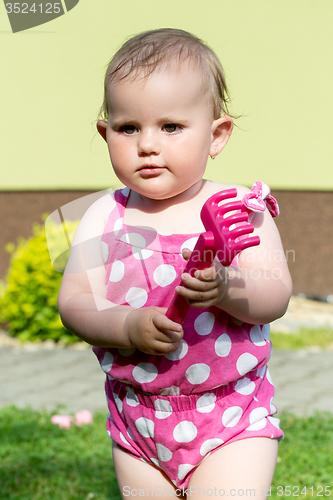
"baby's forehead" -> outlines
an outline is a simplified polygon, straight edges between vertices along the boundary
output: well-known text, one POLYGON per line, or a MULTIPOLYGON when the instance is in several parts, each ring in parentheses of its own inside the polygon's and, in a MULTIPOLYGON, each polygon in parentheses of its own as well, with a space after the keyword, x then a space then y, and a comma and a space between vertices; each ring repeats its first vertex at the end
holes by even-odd
POLYGON ((191 78, 197 79, 202 87, 203 94, 207 92, 209 85, 210 77, 206 68, 197 61, 189 57, 183 60, 175 57, 161 62, 154 67, 146 66, 139 66, 135 68, 126 68, 126 66, 118 73, 117 77, 109 80, 107 85, 108 89, 114 88, 114 87, 123 83, 140 82, 144 85, 148 81, 155 76, 166 75, 169 77, 177 79, 183 75, 188 76, 191 72, 191 78))

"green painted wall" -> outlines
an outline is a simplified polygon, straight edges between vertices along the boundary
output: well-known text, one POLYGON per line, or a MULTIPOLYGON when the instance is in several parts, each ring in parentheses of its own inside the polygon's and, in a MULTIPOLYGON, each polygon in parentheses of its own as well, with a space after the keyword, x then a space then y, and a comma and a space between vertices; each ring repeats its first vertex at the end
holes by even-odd
POLYGON ((13 34, 3 4, 0 5, 0 107, 1 161, 0 190, 23 189, 97 189, 118 185, 109 163, 105 144, 95 133, 94 122, 102 100, 104 68, 113 53, 128 36, 147 29, 162 27, 176 27, 190 31, 207 41, 219 55, 225 68, 233 99, 232 112, 243 114, 225 151, 213 162, 209 161, 206 177, 219 181, 251 185, 254 180, 264 180, 274 188, 333 190, 332 92, 333 70, 333 4, 332 0, 181 0, 128 0, 124 2, 109 0, 81 0, 67 14, 41 26, 13 34))

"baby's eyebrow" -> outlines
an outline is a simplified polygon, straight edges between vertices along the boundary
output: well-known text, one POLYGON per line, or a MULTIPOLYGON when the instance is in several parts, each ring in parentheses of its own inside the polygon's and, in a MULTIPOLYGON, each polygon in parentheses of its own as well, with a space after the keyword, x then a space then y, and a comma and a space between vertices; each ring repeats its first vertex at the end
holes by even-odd
MULTIPOLYGON (((127 125, 139 126, 139 122, 135 119, 131 119, 130 117, 123 117, 115 118, 109 117, 110 119, 110 123, 111 127, 116 129, 122 126, 127 125)), ((158 123, 161 124, 177 124, 181 125, 186 126, 189 124, 189 120, 185 119, 183 119, 180 117, 165 116, 158 119, 158 123)))
POLYGON ((136 120, 135 120, 128 118, 120 118, 112 119, 111 117, 110 122, 111 126, 114 128, 118 128, 124 125, 131 125, 136 126, 137 124, 136 120))
POLYGON ((172 117, 168 116, 166 117, 162 117, 160 120, 160 122, 164 123, 181 124, 186 125, 190 122, 189 121, 180 117, 172 117))

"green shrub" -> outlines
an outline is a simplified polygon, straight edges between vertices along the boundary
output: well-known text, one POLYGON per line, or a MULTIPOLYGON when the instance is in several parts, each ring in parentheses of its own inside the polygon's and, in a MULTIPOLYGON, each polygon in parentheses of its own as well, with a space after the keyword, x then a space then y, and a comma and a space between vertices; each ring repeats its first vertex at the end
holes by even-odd
MULTIPOLYGON (((12 254, 8 273, 5 284, 0 287, 0 323, 4 325, 10 335, 16 337, 22 341, 37 341, 49 339, 66 343, 76 342, 78 339, 63 326, 57 308, 57 297, 63 275, 52 267, 48 250, 44 225, 35 224, 33 228, 33 236, 28 240, 20 239, 16 247, 12 244, 7 245, 7 250, 12 254)), ((64 234, 61 226, 54 223, 48 223, 48 241, 55 246, 57 239, 62 240, 64 234)), ((78 223, 65 221, 71 233, 78 223)), ((62 269, 64 269, 68 255, 66 251, 66 255, 62 255, 62 269)))

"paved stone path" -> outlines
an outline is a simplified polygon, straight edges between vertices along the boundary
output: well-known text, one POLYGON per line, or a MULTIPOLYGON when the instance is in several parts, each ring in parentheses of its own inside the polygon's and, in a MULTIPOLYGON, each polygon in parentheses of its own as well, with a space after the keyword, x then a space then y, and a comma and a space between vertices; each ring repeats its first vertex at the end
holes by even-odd
MULTIPOLYGON (((33 344, 21 347, 16 341, 0 335, 0 406, 15 405, 20 408, 30 405, 34 409, 44 408, 52 411, 59 405, 64 405, 66 411, 71 413, 85 409, 107 411, 104 390, 104 374, 90 348, 80 350, 69 348, 55 348, 54 344, 43 344, 43 347, 33 344)), ((315 410, 333 412, 333 350, 314 352, 310 350, 298 351, 286 351, 274 350, 269 365, 270 372, 276 389, 275 404, 280 412, 289 411, 299 415, 311 415, 315 410)), ((324 304, 303 299, 299 297, 293 297, 287 314, 272 325, 272 329, 291 333, 301 325, 333 327, 333 304, 324 304)))
MULTIPOLYGON (((0 352, 0 406, 13 405, 20 407, 30 406, 35 409, 43 408, 53 411, 57 405, 64 405, 67 411, 71 413, 85 409, 106 411, 106 404, 104 392, 104 375, 91 349, 77 350, 67 348, 46 350, 42 349, 30 350, 20 347, 1 347, 0 352)), ((276 388, 275 404, 279 411, 290 411, 300 415, 310 415, 316 410, 333 412, 333 352, 283 351, 275 350, 269 364, 269 369, 276 388)))

